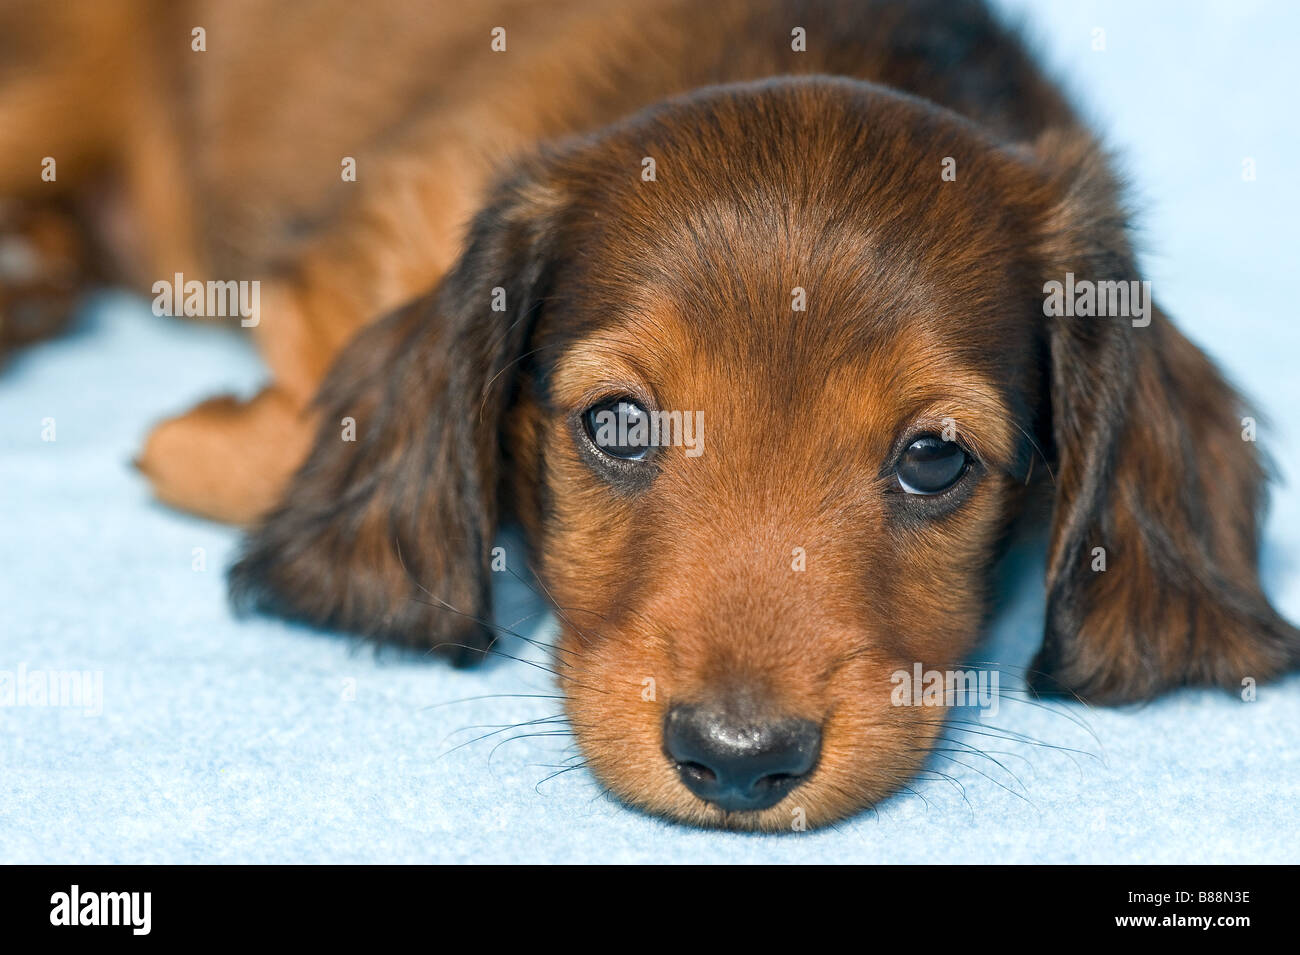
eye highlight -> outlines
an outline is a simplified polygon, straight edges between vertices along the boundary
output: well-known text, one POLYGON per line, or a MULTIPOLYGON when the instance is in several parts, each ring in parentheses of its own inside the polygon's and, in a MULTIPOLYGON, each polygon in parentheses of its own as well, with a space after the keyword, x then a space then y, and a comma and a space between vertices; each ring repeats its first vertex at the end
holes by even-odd
POLYGON ((967 470, 970 461, 969 456, 959 444, 947 441, 936 435, 927 434, 914 439, 900 454, 895 469, 898 482, 903 491, 915 495, 935 495, 953 486, 967 470))
POLYGON ((604 401, 589 408, 582 415, 583 425, 592 444, 603 454, 625 461, 639 461, 644 459, 651 449, 650 415, 642 405, 632 398, 621 397, 604 401))

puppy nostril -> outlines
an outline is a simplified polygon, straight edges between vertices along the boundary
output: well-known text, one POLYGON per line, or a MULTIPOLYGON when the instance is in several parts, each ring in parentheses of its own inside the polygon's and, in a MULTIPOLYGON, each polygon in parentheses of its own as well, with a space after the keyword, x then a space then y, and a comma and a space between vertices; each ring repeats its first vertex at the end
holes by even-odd
POLYGON ((676 767, 683 784, 699 797, 728 811, 761 810, 775 804, 811 774, 819 755, 821 738, 820 726, 810 721, 790 718, 771 719, 737 715, 724 708, 690 704, 672 706, 665 719, 664 733, 665 751, 676 767))
POLYGON ((708 767, 696 762, 679 762, 677 765, 678 771, 684 776, 688 775, 703 783, 711 783, 716 782, 717 778, 716 774, 708 767))

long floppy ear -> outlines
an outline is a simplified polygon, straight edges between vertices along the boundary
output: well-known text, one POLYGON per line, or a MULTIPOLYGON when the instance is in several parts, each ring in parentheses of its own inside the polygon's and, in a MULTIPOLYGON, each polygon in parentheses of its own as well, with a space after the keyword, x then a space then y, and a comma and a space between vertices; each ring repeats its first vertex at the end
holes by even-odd
MULTIPOLYGON (((1215 684, 1240 691, 1246 679, 1262 681, 1300 663, 1300 634, 1274 611, 1260 588, 1257 565, 1258 531, 1264 499, 1265 476, 1240 398, 1201 351, 1180 334, 1147 295, 1145 319, 1131 304, 1128 317, 1049 316, 1052 435, 1057 457, 1055 502, 1047 583, 1047 622, 1033 684, 1046 691, 1068 690, 1098 702, 1136 701, 1181 684, 1215 684)), ((1040 144, 1066 172, 1046 224, 1043 248, 1048 281, 1129 282, 1138 278, 1114 181, 1094 146, 1050 138, 1040 144)))
POLYGON ((232 599, 238 609, 260 611, 390 641, 437 649, 458 663, 473 662, 490 643, 489 557, 497 522, 497 489, 501 460, 499 429, 512 394, 513 370, 525 348, 554 255, 560 200, 553 189, 522 173, 499 187, 493 200, 473 221, 464 255, 433 292, 366 328, 348 345, 327 378, 316 401, 323 419, 311 454, 292 482, 282 502, 249 537, 230 575, 232 599))

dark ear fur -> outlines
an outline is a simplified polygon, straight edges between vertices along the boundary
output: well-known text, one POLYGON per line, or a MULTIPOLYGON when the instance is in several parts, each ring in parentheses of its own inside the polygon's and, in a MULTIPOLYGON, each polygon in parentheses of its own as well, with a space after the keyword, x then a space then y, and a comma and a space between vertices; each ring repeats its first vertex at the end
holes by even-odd
MULTIPOLYGON (((1135 328, 1128 318, 1051 317, 1050 322, 1052 436, 1056 451, 1056 497, 1049 564, 1047 620, 1043 646, 1034 665, 1038 689, 1070 691, 1097 702, 1138 700, 1183 684, 1215 684, 1240 691, 1246 678, 1262 681, 1300 663, 1300 634, 1273 610, 1259 585, 1257 565, 1258 527, 1264 500, 1265 476, 1254 443, 1242 439, 1243 403, 1207 358, 1154 306, 1149 326, 1135 328), (1093 571, 1094 547, 1105 548, 1105 571, 1093 571)), ((1047 278, 1062 281, 1067 271, 1093 281, 1138 279, 1114 180, 1093 145, 1048 136, 1039 144, 1066 173, 1048 220, 1043 247, 1047 278)))
POLYGON ((523 353, 546 277, 558 201, 553 193, 523 173, 500 187, 493 202, 474 220, 464 255, 433 292, 368 327, 349 344, 326 379, 317 401, 323 419, 312 452, 277 509, 251 534, 229 576, 235 605, 408 645, 438 649, 457 662, 473 662, 491 642, 489 558, 497 521, 496 493, 500 467, 499 427, 512 393, 512 367, 523 353), (355 441, 342 441, 343 418, 355 420, 355 441), (493 311, 493 288, 505 289, 505 311, 493 311))

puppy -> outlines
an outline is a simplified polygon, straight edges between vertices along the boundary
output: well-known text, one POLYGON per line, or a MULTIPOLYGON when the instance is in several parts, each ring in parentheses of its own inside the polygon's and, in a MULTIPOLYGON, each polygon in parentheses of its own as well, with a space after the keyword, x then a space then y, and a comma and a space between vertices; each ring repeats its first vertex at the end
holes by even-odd
MULTIPOLYGON (((266 281, 257 334, 274 381, 249 404, 220 398, 156 429, 139 462, 164 501, 253 527, 231 579, 236 604, 474 661, 491 647, 492 540, 502 518, 523 524, 536 574, 558 615, 557 662, 575 735, 594 774, 626 802, 689 823, 759 830, 831 822, 888 796, 920 769, 941 728, 943 709, 893 705, 891 673, 958 666, 978 638, 998 547, 1037 493, 1052 496, 1046 626, 1031 685, 1108 704, 1148 698, 1174 686, 1270 679, 1300 661, 1300 635, 1271 608, 1257 580, 1257 537, 1264 479, 1237 395, 1143 292, 1115 177, 1096 143, 1011 34, 977 2, 573 2, 431 7, 427 4, 166 4, 10 9, 11 30, 47 26, 0 88, 9 182, 47 156, 65 156, 60 198, 95 188, 109 196, 78 222, 129 261, 124 273, 146 284, 176 272, 266 281), (29 111, 64 118, 44 134, 29 111)), ((8 190, 25 204, 49 198, 37 186, 8 190)))

